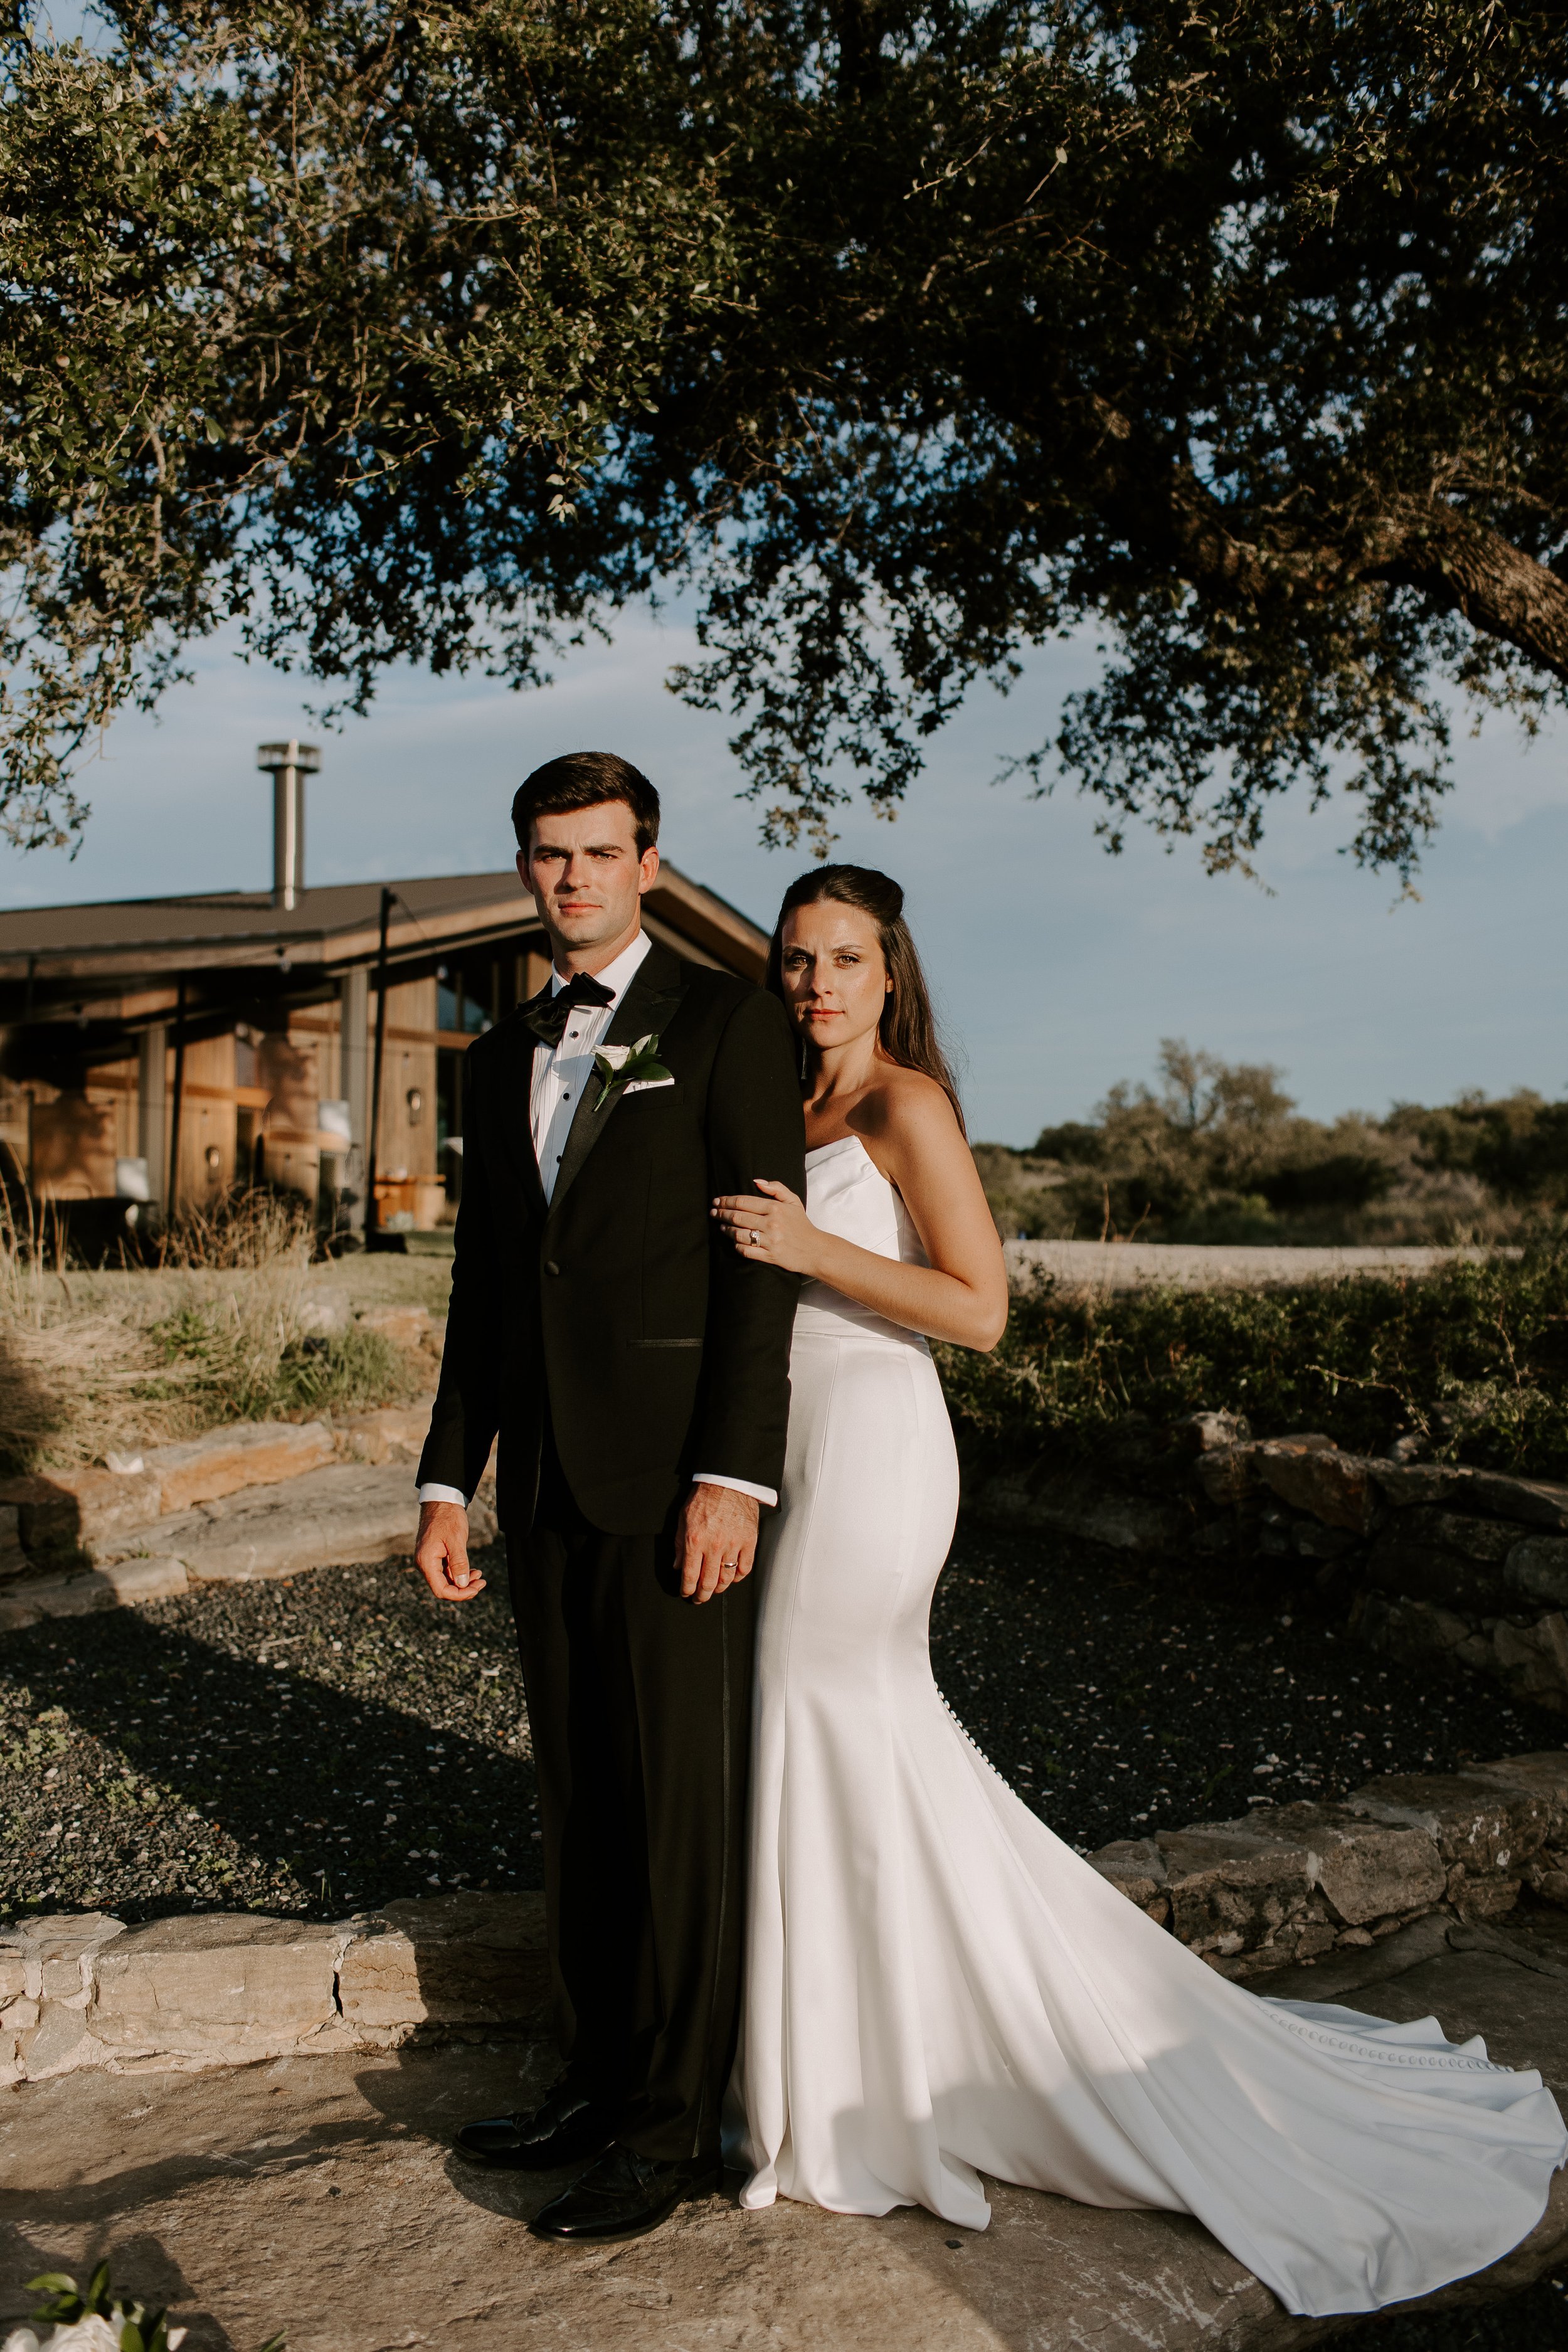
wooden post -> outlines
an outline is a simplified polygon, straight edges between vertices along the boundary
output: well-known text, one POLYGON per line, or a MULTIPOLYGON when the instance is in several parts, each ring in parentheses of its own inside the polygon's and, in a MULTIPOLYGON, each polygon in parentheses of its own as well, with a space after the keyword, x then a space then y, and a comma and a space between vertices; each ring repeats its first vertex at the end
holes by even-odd
POLYGON ((379 940, 376 978, 377 1005, 372 1087, 365 1164, 365 1244, 368 1250, 379 1246, 375 1190, 379 1123, 382 1097, 386 1020, 388 940, 391 910, 395 893, 385 886, 381 892, 379 940))
POLYGON ((181 1133, 184 1072, 186 984, 182 977, 178 983, 175 1016, 174 1081, 171 1119, 167 1201, 167 1214, 172 1221, 177 1208, 179 1195, 181 1133))

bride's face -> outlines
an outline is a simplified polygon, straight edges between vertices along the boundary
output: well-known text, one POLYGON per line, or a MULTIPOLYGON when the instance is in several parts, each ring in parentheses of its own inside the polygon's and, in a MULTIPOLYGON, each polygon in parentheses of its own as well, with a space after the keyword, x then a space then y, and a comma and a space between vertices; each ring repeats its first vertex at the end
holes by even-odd
POLYGON ((784 925, 781 963, 783 984, 792 1018, 810 1044, 819 1050, 837 1049, 876 1034, 890 984, 876 924, 872 917, 836 900, 822 900, 791 911, 784 925))

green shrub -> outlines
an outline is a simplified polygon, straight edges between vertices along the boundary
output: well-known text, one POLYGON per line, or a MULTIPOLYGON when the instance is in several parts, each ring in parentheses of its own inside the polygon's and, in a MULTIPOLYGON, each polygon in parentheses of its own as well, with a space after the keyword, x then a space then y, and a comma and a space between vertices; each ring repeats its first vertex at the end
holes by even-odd
POLYGON ((1067 1461, 1089 1455, 1113 1423, 1138 1412, 1162 1423, 1204 1408, 1245 1412, 1258 1436, 1321 1430, 1351 1450, 1383 1453, 1402 1434, 1422 1437, 1435 1458, 1568 1478, 1568 1256, 1545 1250, 1517 1260, 1453 1265, 1421 1278, 1339 1280, 1264 1291, 1154 1289, 1089 1296, 1049 1286, 1015 1303, 1007 1334, 992 1357, 947 1347, 937 1352, 966 1468, 983 1474, 1051 1452, 1067 1461))
POLYGON ((407 1355, 381 1334, 354 1325, 336 1335, 300 1334, 284 1318, 237 1311, 237 1301, 187 1306, 151 1327, 150 1337, 211 1425, 232 1420, 260 1420, 303 1412, 350 1411, 405 1401, 415 1392, 419 1381, 407 1355))

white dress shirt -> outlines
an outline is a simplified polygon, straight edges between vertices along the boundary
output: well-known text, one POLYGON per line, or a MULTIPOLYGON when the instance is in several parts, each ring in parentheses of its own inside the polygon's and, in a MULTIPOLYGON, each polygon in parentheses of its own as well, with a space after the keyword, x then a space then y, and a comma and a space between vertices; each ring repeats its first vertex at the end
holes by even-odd
MULTIPOLYGON (((533 1053, 530 1108, 531 1132, 546 1203, 552 1200, 562 1158, 583 1091, 593 1071, 595 1055, 606 1033, 621 998, 652 947, 648 936, 640 931, 631 946, 594 977, 613 994, 605 1004, 577 1006, 557 1048, 538 1043, 533 1053)), ((770 1506, 776 1504, 776 1490, 719 1473, 694 1473, 695 1482, 730 1487, 770 1506)), ((429 1481, 418 1488, 419 1502, 447 1501, 467 1507, 462 1490, 429 1481)), ((552 995, 559 994, 568 982, 558 971, 552 970, 552 995)))

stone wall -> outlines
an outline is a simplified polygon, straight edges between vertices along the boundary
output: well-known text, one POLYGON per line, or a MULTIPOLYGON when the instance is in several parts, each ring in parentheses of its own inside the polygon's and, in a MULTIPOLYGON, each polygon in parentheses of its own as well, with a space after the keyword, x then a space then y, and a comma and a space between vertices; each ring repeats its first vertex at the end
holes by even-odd
MULTIPOLYGON (((39 1917, 0 1932, 0 2085, 96 2067, 116 2073, 197 2071, 287 2056, 397 2048, 409 2042, 544 2033, 548 1988, 542 1896, 478 1892, 403 1902, 335 1924, 232 1915, 186 1915, 132 1927, 101 1913, 39 1917)), ((1431 1912, 1471 1927, 1504 1916, 1525 1894, 1568 1905, 1568 1751, 1501 1759, 1460 1777, 1388 1778, 1370 1782, 1340 1805, 1258 1809, 1244 1820, 1205 1823, 1108 1846, 1089 1858, 1093 1867, 1220 1972, 1235 1979, 1372 1944, 1431 1912)))
POLYGON ((1495 1920, 1515 1908, 1526 1890, 1548 1903, 1568 1905, 1568 1751, 1550 1751, 1478 1766, 1463 1776, 1390 1776, 1370 1781, 1341 1803, 1254 1808, 1244 1819, 1200 1824, 1107 1846, 1089 1859, 1120 1890, 1226 1976, 1247 1978, 1291 1962, 1308 1963, 1336 1948, 1366 1947, 1439 1908, 1468 1925, 1495 1920))
POLYGON ((1345 1604, 1352 1626, 1372 1647, 1442 1672, 1482 1671, 1533 1704, 1568 1715, 1568 1486, 1441 1464, 1349 1454, 1315 1433, 1254 1442, 1244 1421, 1222 1412, 1199 1413, 1163 1432, 1135 1415, 1113 1431, 1091 1469, 1066 1474, 1047 1461, 991 1481, 977 1499, 983 1514, 1008 1524, 1054 1529, 1125 1551, 1198 1564, 1228 1561, 1273 1573, 1286 1592, 1305 1583, 1345 1604))
MULTIPOLYGON (((413 1473, 429 1425, 431 1401, 299 1423, 237 1423, 101 1465, 44 1472, 0 1483, 0 1633, 45 1617, 85 1613, 184 1591, 195 1583, 289 1577, 321 1568, 372 1561, 412 1551, 417 1517, 413 1473)), ((479 1545, 496 1537, 492 1467, 469 1507, 470 1536, 479 1545)), ((423 1307, 372 1310, 359 1319, 367 1328, 407 1333, 431 1325, 423 1307)))
POLYGON ((40 1917, 0 1932, 0 2084, 41 2079, 90 2066, 119 2073, 194 2071, 283 2056, 394 2048, 414 2040, 541 2030, 547 1983, 542 1896, 479 1893, 399 1902, 337 1924, 237 1915, 185 1915, 135 1927, 99 1913, 40 1917))

